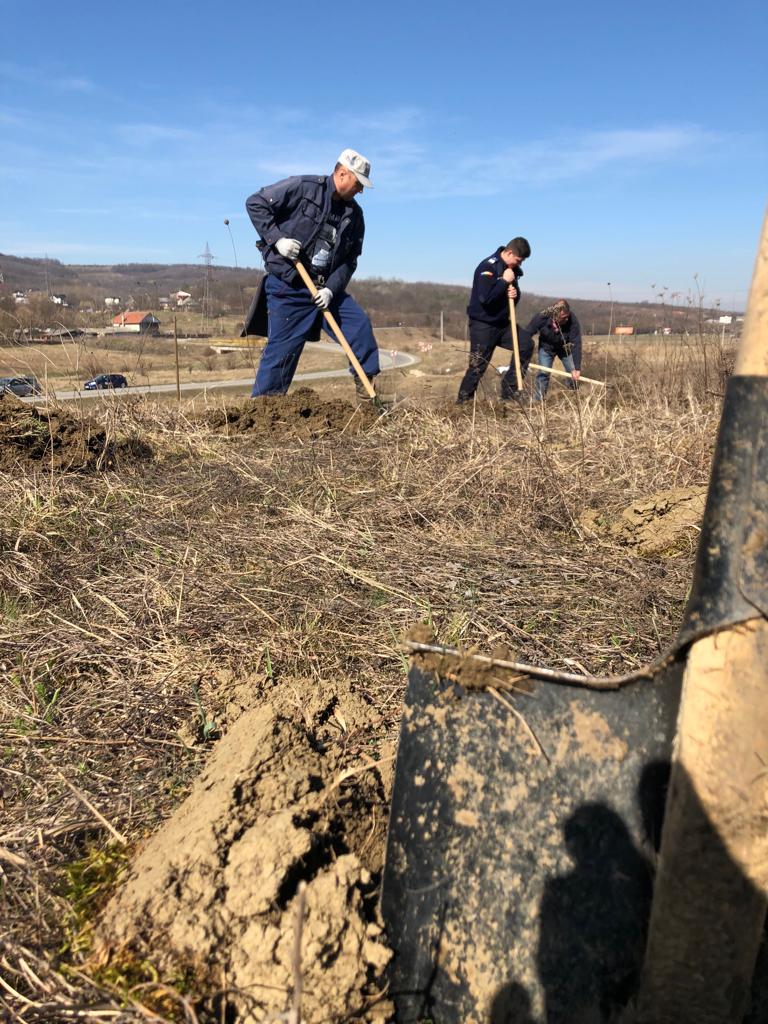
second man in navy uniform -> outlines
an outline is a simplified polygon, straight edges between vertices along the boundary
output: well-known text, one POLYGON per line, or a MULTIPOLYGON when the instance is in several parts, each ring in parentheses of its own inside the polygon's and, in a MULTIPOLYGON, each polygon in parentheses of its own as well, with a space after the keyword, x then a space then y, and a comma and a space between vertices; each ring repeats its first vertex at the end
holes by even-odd
MULTIPOLYGON (((318 322, 324 310, 329 309, 337 319, 346 338, 370 381, 379 373, 379 352, 368 316, 346 291, 361 253, 365 228, 363 214, 354 197, 370 186, 370 162, 352 149, 343 150, 331 175, 291 177, 261 189, 246 201, 246 209, 260 237, 259 244, 267 272, 250 310, 243 333, 264 333, 268 318, 268 340, 260 361, 251 397, 286 393, 292 380, 306 339, 317 337, 318 322), (314 300, 302 282, 293 263, 301 258, 319 291, 314 300)), ((358 395, 368 397, 356 376, 358 395)))
MULTIPOLYGON (((469 366, 459 388, 458 404, 472 399, 496 347, 512 348, 511 325, 509 302, 511 298, 516 305, 520 298, 519 279, 523 273, 521 264, 531 255, 530 245, 524 237, 516 237, 480 263, 474 273, 472 289, 468 308, 470 349, 469 366)), ((501 383, 501 396, 504 401, 518 398, 514 361, 501 383)), ((534 348, 530 336, 521 330, 519 337, 521 368, 524 374, 534 348)))

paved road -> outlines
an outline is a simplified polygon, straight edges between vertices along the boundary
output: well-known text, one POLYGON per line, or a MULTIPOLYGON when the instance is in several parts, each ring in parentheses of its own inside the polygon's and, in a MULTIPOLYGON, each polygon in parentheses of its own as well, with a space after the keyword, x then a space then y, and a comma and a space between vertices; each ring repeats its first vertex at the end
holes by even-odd
MULTIPOLYGON (((118 397, 141 394, 176 393, 176 383, 128 387, 127 389, 92 391, 79 390, 59 391, 55 392, 56 399, 61 401, 118 397)), ((232 380, 214 380, 189 382, 180 384, 180 390, 185 393, 227 390, 251 390, 253 383, 253 374, 248 377, 232 380)), ((419 357, 403 352, 380 351, 380 361, 382 372, 414 365, 419 362, 419 357)), ((309 381, 348 375, 348 369, 344 367, 339 369, 298 373, 294 377, 294 382, 309 381)), ((338 355, 341 347, 333 343, 319 342, 313 344, 314 349, 323 349, 338 355)), ((40 397, 22 399, 27 402, 40 401, 40 397)))

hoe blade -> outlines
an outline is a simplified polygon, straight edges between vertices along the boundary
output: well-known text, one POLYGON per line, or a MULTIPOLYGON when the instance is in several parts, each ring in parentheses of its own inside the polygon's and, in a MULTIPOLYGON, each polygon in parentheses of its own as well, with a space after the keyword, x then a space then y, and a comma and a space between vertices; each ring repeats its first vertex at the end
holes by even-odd
POLYGON ((652 890, 651 863, 660 828, 683 669, 676 661, 655 677, 609 693, 540 683, 532 694, 515 700, 516 714, 486 690, 465 690, 414 665, 410 670, 394 785, 381 907, 395 955, 389 980, 400 1022, 434 1021, 440 1024, 598 1022, 627 1000, 637 986, 652 890))

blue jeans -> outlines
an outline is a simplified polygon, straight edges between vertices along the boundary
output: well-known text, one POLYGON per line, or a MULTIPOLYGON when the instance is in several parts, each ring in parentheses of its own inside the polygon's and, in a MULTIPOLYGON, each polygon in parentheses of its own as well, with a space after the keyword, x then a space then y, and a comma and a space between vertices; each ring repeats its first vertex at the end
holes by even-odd
MULTIPOLYGON (((285 393, 293 379, 307 336, 311 334, 321 314, 313 303, 310 293, 303 285, 295 287, 270 274, 265 283, 269 324, 269 337, 260 361, 251 397, 285 393)), ((344 292, 332 299, 329 310, 335 317, 344 335, 366 374, 371 378, 379 373, 379 353, 369 318, 351 296, 344 292)), ((331 338, 335 339, 323 316, 323 328, 331 338)))
MULTIPOLYGON (((535 400, 543 400, 550 383, 550 374, 540 371, 536 374, 534 396, 535 400)), ((553 366, 556 357, 555 353, 539 347, 538 360, 539 365, 549 368, 553 366)), ((575 368, 573 357, 569 355, 559 356, 565 370, 572 373, 575 368)), ((571 378, 564 381, 565 386, 572 390, 576 390, 576 382, 571 378)))

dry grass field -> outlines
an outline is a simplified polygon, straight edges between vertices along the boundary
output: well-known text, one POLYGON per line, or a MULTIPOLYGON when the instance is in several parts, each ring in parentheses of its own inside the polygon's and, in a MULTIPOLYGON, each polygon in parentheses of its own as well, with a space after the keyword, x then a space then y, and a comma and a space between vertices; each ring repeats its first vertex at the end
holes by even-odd
MULTIPOLYGON (((706 487, 721 398, 733 354, 713 339, 614 342, 586 339, 585 373, 612 383, 606 390, 584 386, 573 396, 554 383, 545 406, 497 404, 498 380, 486 380, 474 406, 453 405, 466 358, 464 342, 408 330, 380 335, 380 345, 418 353, 420 365, 382 377, 382 393, 395 404, 382 417, 354 410, 346 378, 252 405, 232 399, 214 409, 128 397, 84 411, 74 405, 35 411, 9 398, 0 399, 3 511, 0 520, 0 887, 0 1016, 9 1021, 197 1021, 208 1024, 287 1019, 297 975, 292 943, 297 912, 304 919, 302 1020, 386 1020, 390 1010, 382 977, 389 953, 376 911, 394 750, 407 666, 400 642, 410 628, 425 622, 443 642, 487 650, 503 642, 523 661, 599 673, 627 671, 654 657, 674 636, 686 597, 698 530, 695 516, 675 514, 706 487), (642 528, 667 526, 664 544, 646 545, 642 528)), ((138 372, 137 350, 57 353, 55 380, 69 380, 96 369, 138 372)), ((140 356, 152 374, 170 373, 164 342, 151 341, 140 356)), ((189 348, 190 373, 222 375, 189 348)), ((2 372, 40 372, 41 363, 10 366, 6 348, 2 372)))

